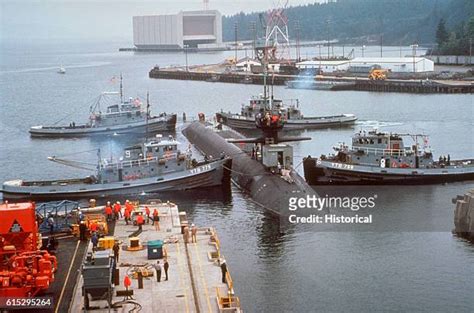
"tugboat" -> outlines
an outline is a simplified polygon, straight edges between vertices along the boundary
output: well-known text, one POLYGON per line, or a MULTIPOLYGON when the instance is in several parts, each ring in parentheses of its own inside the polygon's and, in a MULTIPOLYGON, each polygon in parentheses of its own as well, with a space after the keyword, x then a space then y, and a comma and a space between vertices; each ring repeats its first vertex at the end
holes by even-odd
POLYGON ((282 100, 278 99, 270 98, 260 95, 257 97, 252 97, 249 102, 249 105, 242 105, 241 113, 239 114, 220 112, 216 113, 217 121, 235 129, 255 129, 255 120, 257 115, 262 113, 269 106, 271 110, 278 111, 285 122, 285 126, 284 130, 294 130, 339 127, 352 126, 358 118, 352 114, 345 114, 332 116, 314 117, 304 117, 299 108, 299 103, 298 99, 290 100, 290 105, 285 105, 282 100))
POLYGON ((121 76, 120 87, 120 92, 103 92, 99 97, 94 106, 91 107, 89 123, 77 125, 73 122, 66 126, 32 126, 29 131, 32 137, 78 137, 98 135, 106 135, 138 133, 143 133, 147 131, 151 133, 155 133, 163 131, 174 131, 176 124, 176 114, 167 115, 165 112, 157 116, 151 116, 149 109, 149 104, 148 102, 145 111, 142 107, 142 103, 137 97, 136 99, 130 98, 124 101, 123 96, 122 78, 121 76), (120 95, 120 102, 106 107, 106 111, 102 112, 100 104, 105 96, 120 95))
MULTIPOLYGON (((96 175, 80 179, 66 179, 47 181, 34 181, 12 180, 4 183, 1 190, 4 199, 20 199, 43 200, 83 199, 109 196, 170 191, 179 191, 203 187, 209 187, 229 183, 232 160, 224 156, 214 160, 207 158, 201 162, 191 159, 192 155, 190 150, 182 154, 178 149, 178 143, 171 135, 168 139, 164 139, 158 134, 155 140, 147 141, 143 144, 125 148, 123 157, 116 162, 110 159, 101 161, 100 152, 96 175)), ((83 162, 65 160, 55 157, 49 157, 50 160, 62 164, 81 168, 85 168, 83 162)))
POLYGON ((469 180, 474 180, 474 159, 451 160, 449 155, 441 157, 434 161, 432 151, 428 145, 428 137, 424 135, 402 134, 386 133, 374 131, 365 132, 361 131, 352 137, 352 148, 343 143, 335 147, 336 154, 328 156, 322 155, 319 159, 309 156, 303 159, 305 179, 310 185, 368 185, 401 184, 430 184, 469 180), (410 137, 414 140, 413 146, 405 147, 403 138, 410 137), (423 138, 423 147, 418 141, 423 138))

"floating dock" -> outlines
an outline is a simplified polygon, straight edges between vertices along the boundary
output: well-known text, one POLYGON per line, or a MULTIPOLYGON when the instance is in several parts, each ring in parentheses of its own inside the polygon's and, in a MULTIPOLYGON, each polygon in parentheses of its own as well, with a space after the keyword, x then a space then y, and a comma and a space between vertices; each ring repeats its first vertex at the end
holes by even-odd
MULTIPOLYGON (((131 251, 124 249, 129 243, 131 235, 137 231, 137 226, 127 225, 123 219, 116 221, 114 235, 121 243, 120 257, 118 263, 119 274, 117 281, 121 284, 114 286, 111 309, 115 312, 130 312, 141 307, 141 312, 241 312, 239 299, 235 296, 232 278, 229 269, 226 276, 226 283, 222 283, 222 274, 220 264, 223 258, 220 247, 220 242, 214 229, 207 227, 198 227, 196 243, 185 243, 182 230, 188 223, 185 214, 178 212, 177 206, 173 204, 161 204, 160 211, 160 230, 156 230, 151 221, 143 226, 143 230, 138 236, 142 248, 131 251), (157 282, 156 272, 152 265, 159 259, 147 259, 150 254, 147 243, 161 239, 164 243, 162 252, 169 264, 169 280, 165 281, 165 273, 162 272, 161 282, 157 282), (116 296, 125 291, 124 279, 126 275, 131 278, 132 301, 123 302, 125 295, 116 296), (143 286, 139 286, 138 272, 143 273, 143 286), (168 207, 163 210, 163 205, 168 207)), ((84 307, 84 298, 82 294, 83 279, 82 275, 78 275, 78 279, 68 312, 82 312, 84 307)), ((98 300, 89 302, 95 312, 109 312, 108 302, 104 300, 98 300)), ((137 210, 144 210, 144 206, 139 206, 137 210)), ((88 251, 92 251, 92 245, 89 245, 88 251)), ((148 206, 153 212, 153 205, 148 206)), ((159 258, 161 265, 164 258, 159 258)))
MULTIPOLYGON (((342 78, 338 77, 327 76, 317 79, 323 81, 332 81, 343 82, 346 84, 335 85, 329 90, 343 90, 364 91, 387 92, 418 93, 444 93, 448 94, 457 93, 474 93, 474 83, 467 81, 460 81, 422 80, 424 79, 414 80, 389 79, 382 81, 372 81, 367 78, 345 77, 342 78)), ((187 80, 228 83, 241 84, 251 84, 264 85, 263 75, 259 74, 231 72, 229 73, 224 72, 202 71, 193 70, 187 71, 180 69, 165 69, 153 68, 149 73, 149 78, 162 79, 187 80)), ((301 79, 301 77, 294 75, 289 75, 275 74, 267 77, 267 83, 274 85, 286 85, 287 81, 301 79)))

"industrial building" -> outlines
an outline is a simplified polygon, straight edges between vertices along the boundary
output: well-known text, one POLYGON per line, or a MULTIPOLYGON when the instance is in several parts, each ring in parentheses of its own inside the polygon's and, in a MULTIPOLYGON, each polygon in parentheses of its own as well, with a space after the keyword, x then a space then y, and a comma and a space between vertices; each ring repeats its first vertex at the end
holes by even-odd
POLYGON ((315 60, 299 62, 295 65, 301 70, 320 70, 324 73, 328 73, 341 71, 368 72, 374 68, 380 68, 389 70, 394 73, 414 73, 430 72, 434 71, 434 62, 424 57, 401 57, 403 58, 395 57, 384 57, 380 58, 356 58, 349 60, 315 60))
POLYGON ((394 73, 411 73, 415 72, 417 73, 430 72, 434 72, 434 62, 426 58, 422 57, 385 57, 381 58, 355 58, 350 61, 350 67, 367 67, 369 68, 374 67, 378 67, 389 70, 394 73))
POLYGON ((311 60, 309 61, 305 61, 297 63, 296 66, 299 70, 303 71, 308 70, 320 70, 325 73, 330 73, 340 71, 347 71, 350 66, 350 60, 311 60))
POLYGON ((222 45, 222 17, 220 12, 216 10, 206 10, 202 11, 182 11, 175 15, 133 16, 133 36, 134 44, 138 50, 179 50, 186 47, 193 48, 216 48, 222 45))

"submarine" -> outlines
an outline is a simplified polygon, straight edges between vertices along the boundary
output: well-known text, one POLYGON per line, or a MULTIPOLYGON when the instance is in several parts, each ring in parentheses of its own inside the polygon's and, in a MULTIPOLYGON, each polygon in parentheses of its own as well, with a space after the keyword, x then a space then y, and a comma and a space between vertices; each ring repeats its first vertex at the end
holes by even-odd
POLYGON ((252 200, 258 205, 280 217, 280 225, 286 224, 284 217, 289 217, 297 212, 293 209, 296 203, 303 205, 298 205, 298 214, 308 214, 308 208, 304 207, 305 199, 320 197, 293 168, 293 147, 283 143, 295 141, 312 140, 308 137, 301 137, 279 136, 285 124, 285 120, 275 104, 273 93, 269 96, 267 81, 268 62, 275 50, 273 46, 257 45, 254 52, 263 65, 263 76, 264 80, 263 101, 264 105, 254 117, 255 121, 255 129, 260 130, 261 136, 257 138, 248 138, 234 130, 220 124, 215 128, 206 127, 204 118, 190 124, 181 131, 191 144, 207 156, 220 157, 224 155, 232 159, 231 179, 240 189, 249 194, 252 200))
MULTIPOLYGON (((249 194, 256 204, 279 216, 293 214, 289 209, 290 203, 298 203, 299 198, 318 197, 318 195, 293 168, 293 147, 283 142, 307 140, 312 139, 307 137, 279 137, 278 133, 284 127, 283 119, 278 119, 278 114, 270 110, 256 117, 256 127, 262 131, 263 135, 257 138, 248 138, 234 130, 225 128, 221 124, 216 128, 208 128, 200 121, 196 121, 187 126, 181 133, 201 152, 209 157, 215 157, 223 155, 232 158, 232 166, 231 173, 232 181, 242 190, 249 194)), ((300 214, 306 208, 301 208, 300 214)))

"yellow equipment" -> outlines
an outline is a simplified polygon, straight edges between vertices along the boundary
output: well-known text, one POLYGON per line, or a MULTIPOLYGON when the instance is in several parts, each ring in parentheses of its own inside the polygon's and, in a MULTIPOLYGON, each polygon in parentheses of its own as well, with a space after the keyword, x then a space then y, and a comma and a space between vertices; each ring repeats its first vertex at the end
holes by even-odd
POLYGON ((384 69, 373 69, 369 74, 368 78, 370 79, 368 80, 385 80, 387 77, 389 71, 384 69))

